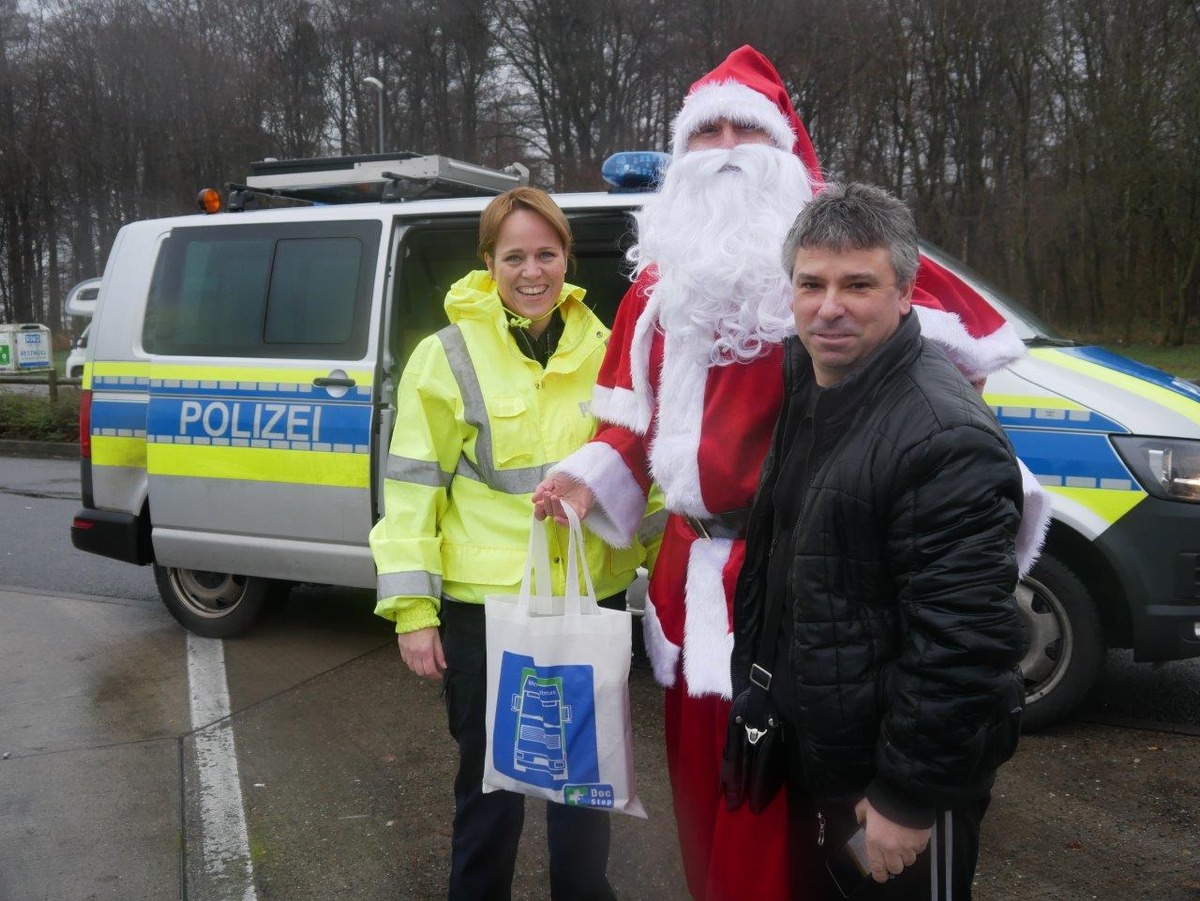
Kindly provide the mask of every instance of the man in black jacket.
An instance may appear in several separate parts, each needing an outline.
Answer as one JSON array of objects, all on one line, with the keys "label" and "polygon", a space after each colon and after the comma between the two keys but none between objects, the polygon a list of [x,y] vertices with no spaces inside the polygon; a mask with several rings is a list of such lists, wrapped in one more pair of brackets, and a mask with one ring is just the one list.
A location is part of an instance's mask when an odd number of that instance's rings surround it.
[{"label": "man in black jacket", "polygon": [[[812,859],[812,843],[822,845],[835,871],[858,824],[866,872],[861,887],[849,885],[843,869],[837,882],[857,898],[970,899],[980,825],[997,767],[1015,751],[1024,692],[1017,668],[1024,639],[1014,596],[1017,577],[1014,543],[1022,512],[1021,478],[1011,446],[986,405],[940,350],[923,340],[910,302],[919,258],[915,224],[905,205],[878,188],[853,184],[826,188],[800,215],[786,239],[782,264],[791,277],[797,336],[785,345],[785,401],[751,515],[746,560],[735,599],[734,695],[748,686],[753,662],[783,717],[788,763],[789,827],[797,861]],[[841,897],[828,872],[795,872],[795,898]],[[775,634],[762,637],[772,597],[784,605]]]}]

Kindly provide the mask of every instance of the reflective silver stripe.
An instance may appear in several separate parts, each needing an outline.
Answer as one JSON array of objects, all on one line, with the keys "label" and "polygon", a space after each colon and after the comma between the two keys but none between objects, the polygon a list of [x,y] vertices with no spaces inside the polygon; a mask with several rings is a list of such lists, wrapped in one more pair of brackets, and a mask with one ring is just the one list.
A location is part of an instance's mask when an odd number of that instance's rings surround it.
[{"label": "reflective silver stripe", "polygon": [[460,329],[453,325],[439,331],[436,335],[442,344],[452,371],[455,376],[463,403],[465,421],[476,428],[475,455],[477,460],[473,462],[461,456],[455,474],[479,481],[494,490],[509,494],[530,494],[544,478],[552,463],[516,469],[497,470],[494,463],[491,429],[480,383]]},{"label": "reflective silver stripe", "polygon": [[470,460],[463,453],[459,458],[454,475],[459,476],[481,482],[484,482],[484,477],[478,470],[474,462]]},{"label": "reflective silver stripe", "polygon": [[670,512],[665,509],[661,509],[648,517],[644,518],[637,530],[637,538],[640,543],[646,544],[662,535]]},{"label": "reflective silver stripe", "polygon": [[544,477],[553,464],[508,470],[481,472],[479,466],[464,455],[460,457],[454,476],[460,476],[483,483],[494,490],[509,494],[531,494]]},{"label": "reflective silver stripe", "polygon": [[385,474],[386,479],[437,488],[447,488],[451,482],[452,474],[444,472],[436,461],[426,461],[389,454]]},{"label": "reflective silver stripe", "polygon": [[440,597],[442,579],[440,575],[424,571],[409,571],[407,572],[385,573],[379,575],[377,579],[377,601],[397,596]]}]

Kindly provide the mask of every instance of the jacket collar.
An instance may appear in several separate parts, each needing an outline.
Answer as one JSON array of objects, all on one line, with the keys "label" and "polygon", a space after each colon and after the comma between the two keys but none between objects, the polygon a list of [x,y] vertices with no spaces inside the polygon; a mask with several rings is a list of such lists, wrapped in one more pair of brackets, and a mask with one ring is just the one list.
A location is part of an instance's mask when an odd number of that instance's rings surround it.
[{"label": "jacket collar", "polygon": [[[486,270],[477,270],[468,273],[452,285],[444,300],[444,308],[450,323],[469,318],[501,321],[507,328],[507,315],[499,297],[497,285]],[[565,320],[569,315],[569,308],[576,306],[586,309],[582,303],[587,290],[565,282],[557,300]]]},{"label": "jacket collar", "polygon": [[[922,345],[919,318],[910,311],[901,321],[896,331],[868,357],[864,365],[852,372],[840,382],[822,391],[818,404],[823,416],[851,415],[872,395],[915,357]],[[785,339],[784,358],[785,393],[789,396],[815,385],[811,358],[798,337],[793,336]]]},{"label": "jacket collar", "polygon": [[[477,270],[469,273],[454,284],[446,296],[444,307],[449,321],[454,324],[464,320],[477,320],[488,323],[502,342],[510,343],[513,353],[523,356],[509,330],[508,316],[498,294],[497,285],[486,270]],[[590,354],[592,345],[586,342],[592,333],[602,341],[608,337],[608,331],[583,302],[587,290],[565,282],[559,297],[557,310],[563,321],[563,330],[558,342],[558,349],[551,357],[548,370],[572,370],[578,363],[570,356],[584,347]]]}]

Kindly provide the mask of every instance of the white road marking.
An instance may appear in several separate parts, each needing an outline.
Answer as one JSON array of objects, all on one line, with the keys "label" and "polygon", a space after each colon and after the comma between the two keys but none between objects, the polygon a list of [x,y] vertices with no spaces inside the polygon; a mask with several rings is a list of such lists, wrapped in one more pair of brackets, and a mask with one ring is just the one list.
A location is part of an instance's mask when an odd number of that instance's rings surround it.
[{"label": "white road marking", "polygon": [[212,885],[220,886],[220,895],[212,901],[257,901],[245,814],[230,714],[230,702],[221,640],[201,638],[189,633],[187,637],[188,672],[192,727],[195,733],[196,766],[199,775],[200,819],[203,868]]}]

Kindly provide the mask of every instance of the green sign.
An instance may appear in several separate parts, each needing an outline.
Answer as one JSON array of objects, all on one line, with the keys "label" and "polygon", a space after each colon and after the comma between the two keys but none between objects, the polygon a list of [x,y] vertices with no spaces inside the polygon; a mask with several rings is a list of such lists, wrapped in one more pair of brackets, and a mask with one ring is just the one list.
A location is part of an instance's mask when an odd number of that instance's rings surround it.
[{"label": "green sign", "polygon": [[10,356],[11,350],[8,344],[0,344],[0,366],[10,365]]}]

